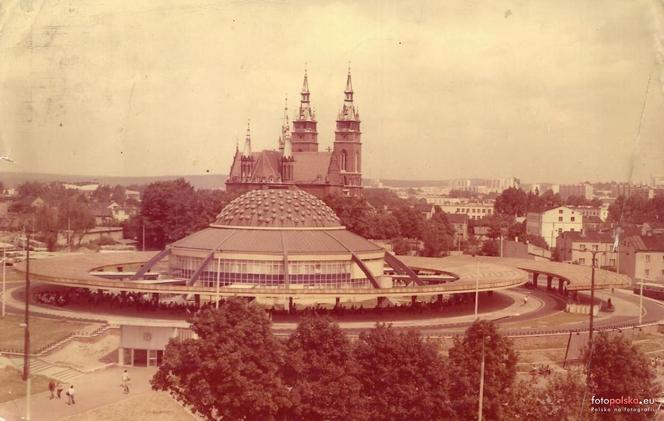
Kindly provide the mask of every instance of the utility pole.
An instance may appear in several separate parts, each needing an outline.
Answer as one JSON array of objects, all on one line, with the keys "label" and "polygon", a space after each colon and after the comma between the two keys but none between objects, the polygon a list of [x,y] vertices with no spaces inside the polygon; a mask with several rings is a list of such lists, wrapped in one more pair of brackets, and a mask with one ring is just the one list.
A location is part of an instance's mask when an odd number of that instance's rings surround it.
[{"label": "utility pole", "polygon": [[592,256],[592,260],[591,277],[590,304],[589,327],[589,350],[592,345],[593,326],[594,316],[594,297],[595,275],[595,270],[596,254],[600,251],[591,251]]},{"label": "utility pole", "polygon": [[6,315],[6,259],[6,247],[3,246],[2,271],[2,317],[4,318]]},{"label": "utility pole", "polygon": [[482,421],[483,417],[483,393],[484,381],[485,359],[485,340],[486,336],[483,336],[482,339],[481,362],[480,369],[480,375],[479,398],[478,421]]},{"label": "utility pole", "polygon": [[639,309],[639,325],[643,324],[642,323],[643,309],[643,289],[644,285],[643,278],[641,278],[640,287]]},{"label": "utility pole", "polygon": [[29,273],[30,267],[30,232],[26,230],[26,265],[25,288],[25,315],[24,324],[24,364],[23,379],[26,383],[26,410],[25,420],[30,421],[31,419],[31,389],[30,366],[30,343],[29,320],[30,285],[30,277]]},{"label": "utility pole", "polygon": [[474,312],[476,320],[478,317],[478,310],[479,290],[479,262],[477,258],[477,256],[475,256],[476,268],[475,277],[476,281],[475,302],[475,310]]}]

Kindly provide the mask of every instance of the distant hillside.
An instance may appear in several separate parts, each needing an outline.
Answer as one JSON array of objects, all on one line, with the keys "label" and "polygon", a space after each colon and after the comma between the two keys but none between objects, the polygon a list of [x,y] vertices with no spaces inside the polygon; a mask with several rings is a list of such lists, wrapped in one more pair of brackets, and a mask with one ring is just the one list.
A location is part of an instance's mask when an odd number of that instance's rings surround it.
[{"label": "distant hillside", "polygon": [[[224,188],[227,175],[220,174],[200,175],[134,177],[116,176],[91,176],[37,173],[18,173],[0,172],[0,179],[7,187],[14,187],[27,181],[75,183],[86,182],[114,185],[120,184],[124,186],[133,185],[149,184],[158,181],[173,180],[179,178],[183,178],[189,182],[197,189],[209,189]],[[384,186],[405,188],[431,186],[445,187],[449,184],[447,180],[412,180],[380,179]],[[363,179],[364,186],[371,187],[375,186],[378,180],[374,179]]]},{"label": "distant hillside", "polygon": [[0,179],[7,187],[14,187],[28,181],[73,183],[86,182],[114,185],[120,184],[124,186],[133,185],[149,184],[158,181],[173,180],[179,178],[183,178],[189,182],[197,189],[210,189],[223,188],[226,180],[228,176],[222,174],[206,175],[163,176],[143,177],[105,176],[90,176],[74,175],[31,173],[10,173],[0,172]]}]

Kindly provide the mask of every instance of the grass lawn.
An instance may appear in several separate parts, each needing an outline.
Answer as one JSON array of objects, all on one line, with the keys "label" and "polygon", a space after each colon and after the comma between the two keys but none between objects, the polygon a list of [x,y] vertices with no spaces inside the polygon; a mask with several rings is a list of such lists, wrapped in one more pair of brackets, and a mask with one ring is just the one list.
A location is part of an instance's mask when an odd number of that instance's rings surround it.
[{"label": "grass lawn", "polygon": [[[57,341],[76,331],[80,330],[89,325],[86,323],[53,319],[30,317],[30,327],[31,349],[35,351],[49,344]],[[17,350],[17,352],[22,352],[24,339],[24,328],[19,325],[24,321],[23,317],[17,315],[9,314],[4,318],[0,318],[0,331],[2,334],[0,337],[0,349],[9,350]]]},{"label": "grass lawn", "polygon": [[[21,371],[11,367],[0,368],[0,383],[3,387],[0,387],[0,403],[5,402],[25,396],[25,383],[22,379],[22,375]],[[43,376],[36,375],[32,375],[31,390],[32,394],[39,393],[48,390],[48,385],[49,379]]]},{"label": "grass lawn", "polygon": [[195,421],[196,419],[187,412],[165,392],[146,392],[114,403],[90,410],[83,413],[64,418],[63,421],[86,421],[90,420],[101,421],[131,420],[152,421]]}]

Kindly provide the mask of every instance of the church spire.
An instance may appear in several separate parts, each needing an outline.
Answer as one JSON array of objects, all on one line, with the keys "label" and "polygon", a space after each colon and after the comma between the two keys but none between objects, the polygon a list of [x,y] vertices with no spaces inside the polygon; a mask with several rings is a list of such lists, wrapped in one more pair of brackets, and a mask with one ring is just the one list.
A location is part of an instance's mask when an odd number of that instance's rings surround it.
[{"label": "church spire", "polygon": [[244,157],[251,157],[252,153],[251,144],[250,121],[250,120],[248,120],[247,126],[247,130],[245,140],[243,154]]},{"label": "church spire", "polygon": [[348,65],[348,70],[345,91],[344,89],[345,96],[344,103],[340,111],[338,116],[338,120],[342,120],[359,121],[359,112],[355,107],[353,102],[353,98],[354,92],[352,86],[352,79],[351,74],[350,61]]},{"label": "church spire", "polygon": [[351,74],[351,70],[350,63],[349,61],[348,68],[347,79],[346,83],[345,96],[345,102],[353,102],[353,92]]},{"label": "church spire", "polygon": [[290,124],[288,114],[288,100],[286,95],[285,101],[284,112],[282,123],[281,132],[279,139],[279,150],[282,151],[284,150],[286,136],[290,133]]},{"label": "church spire", "polygon": [[311,121],[315,121],[315,117],[312,109],[310,103],[310,95],[308,83],[308,78],[307,69],[305,68],[303,84],[301,92],[301,100],[299,110],[299,115],[298,120]]}]

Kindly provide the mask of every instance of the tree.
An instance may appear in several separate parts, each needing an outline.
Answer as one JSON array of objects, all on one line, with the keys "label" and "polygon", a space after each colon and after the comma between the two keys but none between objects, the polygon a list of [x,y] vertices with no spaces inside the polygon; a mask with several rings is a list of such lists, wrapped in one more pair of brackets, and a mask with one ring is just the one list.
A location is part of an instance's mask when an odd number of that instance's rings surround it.
[{"label": "tree", "polygon": [[358,377],[362,383],[362,389],[370,419],[375,420],[439,419],[455,419],[449,399],[446,363],[440,358],[436,345],[424,341],[418,332],[410,331],[398,334],[392,327],[379,324],[372,330],[361,333],[355,345],[354,355],[359,365]]},{"label": "tree", "polygon": [[422,231],[422,238],[424,245],[422,253],[425,256],[437,257],[443,253],[448,251],[453,247],[454,239],[454,230],[449,223],[444,213],[441,211],[434,214],[432,218],[424,223],[424,228]]},{"label": "tree", "polygon": [[290,418],[295,419],[356,420],[369,419],[367,413],[363,410],[364,401],[361,395],[362,385],[356,376],[357,366],[354,360],[350,342],[340,328],[328,318],[316,318],[303,319],[295,331],[289,338],[287,344],[287,357],[284,372],[285,383],[292,388],[291,393],[293,404]]},{"label": "tree", "polygon": [[32,198],[40,196],[44,190],[44,185],[39,182],[34,181],[32,182],[27,182],[20,184],[17,188],[17,196],[20,198]]},{"label": "tree", "polygon": [[383,240],[387,240],[395,237],[399,235],[399,225],[397,219],[389,211],[381,210],[376,212],[373,218],[372,230],[371,235],[369,238]]},{"label": "tree", "polygon": [[45,243],[49,251],[53,251],[57,243],[58,223],[57,209],[46,206],[42,206],[35,212],[35,228],[38,233],[39,238]]},{"label": "tree", "polygon": [[[592,350],[586,349],[584,356],[584,361],[590,372],[588,385],[590,396],[597,396],[608,399],[626,396],[641,398],[653,398],[659,395],[660,387],[656,382],[656,374],[645,355],[620,335],[612,336],[605,332],[601,332],[594,338]],[[611,420],[624,419],[621,414],[608,413],[604,419]],[[628,419],[649,419],[646,412],[643,416]]]},{"label": "tree", "polygon": [[282,417],[290,406],[289,393],[279,374],[284,358],[284,345],[272,334],[270,322],[264,312],[255,305],[232,299],[223,303],[218,310],[208,307],[195,314],[192,321],[192,328],[199,338],[180,341],[171,340],[165,349],[163,362],[151,381],[152,389],[168,391],[179,401],[209,420],[227,419],[232,420],[273,420]]},{"label": "tree", "polygon": [[126,199],[126,190],[123,186],[118,184],[119,185],[114,186],[111,193],[111,200],[118,204],[122,206],[124,206]]},{"label": "tree", "polygon": [[524,216],[528,210],[528,198],[525,192],[518,188],[510,187],[497,196],[494,203],[494,207],[495,213],[504,215],[517,216]]},{"label": "tree", "polygon": [[76,197],[72,196],[63,197],[58,206],[58,229],[61,231],[71,230],[69,241],[73,242],[75,237],[78,237],[78,242],[79,246],[84,235],[87,231],[95,226],[95,219],[87,205]]},{"label": "tree", "polygon": [[422,214],[415,209],[406,205],[404,205],[392,211],[399,225],[400,236],[413,239],[420,239],[422,236],[422,231],[425,219]]},{"label": "tree", "polygon": [[512,387],[516,374],[517,355],[512,346],[511,339],[501,336],[495,324],[490,321],[475,321],[466,331],[463,337],[455,338],[453,347],[449,350],[449,363],[451,374],[451,399],[459,420],[473,420],[477,418],[482,344],[484,343],[485,366],[483,412],[486,419],[503,419],[504,406],[509,403],[509,397],[505,392]]},{"label": "tree", "polygon": [[492,239],[488,239],[482,244],[481,255],[486,256],[498,256],[499,254],[499,247],[498,240]]},{"label": "tree", "polygon": [[525,420],[548,419],[564,421],[575,421],[583,418],[579,416],[583,399],[585,386],[583,381],[577,372],[568,371],[564,374],[558,373],[551,376],[544,387],[539,387],[534,379],[527,381],[523,380],[517,381],[509,391],[509,404],[505,408],[504,418],[512,420]]},{"label": "tree", "polygon": [[101,203],[105,203],[110,201],[112,196],[113,190],[109,185],[102,185],[104,184],[98,186],[96,190],[92,193],[92,197],[96,202]]},{"label": "tree", "polygon": [[408,241],[402,237],[394,237],[391,242],[392,248],[395,254],[398,255],[407,255],[411,250]]}]

